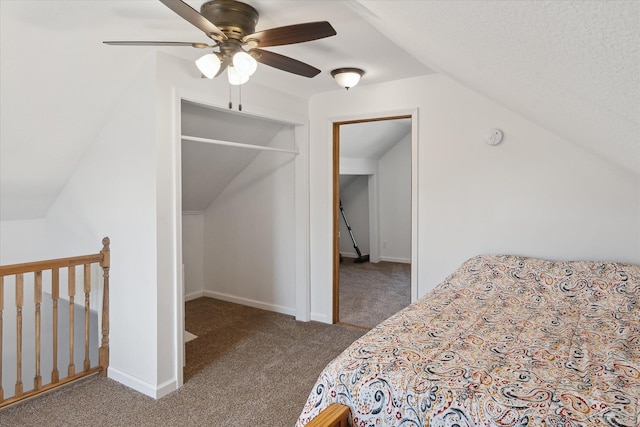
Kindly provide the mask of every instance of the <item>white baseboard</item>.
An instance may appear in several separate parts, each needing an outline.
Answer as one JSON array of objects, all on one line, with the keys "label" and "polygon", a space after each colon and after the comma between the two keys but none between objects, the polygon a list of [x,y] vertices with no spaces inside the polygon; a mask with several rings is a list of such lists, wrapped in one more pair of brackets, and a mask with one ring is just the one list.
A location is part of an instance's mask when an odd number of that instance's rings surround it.
[{"label": "white baseboard", "polygon": [[[371,262],[375,263],[381,261],[389,262],[402,263],[410,264],[412,260],[405,258],[400,258],[385,256],[381,256],[376,260],[371,258]],[[341,253],[344,258],[358,258],[358,255],[356,253],[344,252],[345,253]]]},{"label": "white baseboard", "polygon": [[392,262],[399,263],[411,264],[411,259],[402,258],[398,258],[382,256],[380,257],[380,261]]},{"label": "white baseboard", "polygon": [[172,379],[160,384],[159,384],[157,388],[156,389],[156,399],[159,399],[169,394],[178,389],[177,385],[177,381],[173,379]]},{"label": "white baseboard", "polygon": [[320,313],[311,313],[310,316],[311,321],[315,321],[328,324],[332,324],[332,319],[331,321],[330,317]]},{"label": "white baseboard", "polygon": [[203,292],[203,296],[217,299],[225,301],[244,305],[265,310],[288,315],[295,316],[295,308],[287,307],[273,304],[232,295],[213,291],[205,290]]},{"label": "white baseboard", "polygon": [[158,385],[159,386],[154,386],[138,378],[118,370],[110,366],[108,369],[108,377],[130,388],[155,399],[158,399],[176,390],[177,390],[177,382],[173,379]]},{"label": "white baseboard", "polygon": [[353,252],[341,252],[341,255],[345,258],[356,258],[358,257],[357,253]]},{"label": "white baseboard", "polygon": [[204,296],[204,291],[197,291],[199,292],[194,292],[189,294],[185,294],[184,299],[186,301],[188,301],[199,298]]}]

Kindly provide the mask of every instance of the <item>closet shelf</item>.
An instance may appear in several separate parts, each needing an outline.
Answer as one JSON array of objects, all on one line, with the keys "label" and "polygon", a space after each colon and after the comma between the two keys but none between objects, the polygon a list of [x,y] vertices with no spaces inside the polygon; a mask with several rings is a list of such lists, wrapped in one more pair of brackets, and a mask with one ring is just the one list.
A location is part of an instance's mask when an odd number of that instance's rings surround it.
[{"label": "closet shelf", "polygon": [[181,135],[181,140],[200,142],[233,147],[253,149],[257,150],[281,152],[298,155],[297,151],[290,150],[271,147],[240,143],[236,142],[220,140],[205,138],[183,135]]}]

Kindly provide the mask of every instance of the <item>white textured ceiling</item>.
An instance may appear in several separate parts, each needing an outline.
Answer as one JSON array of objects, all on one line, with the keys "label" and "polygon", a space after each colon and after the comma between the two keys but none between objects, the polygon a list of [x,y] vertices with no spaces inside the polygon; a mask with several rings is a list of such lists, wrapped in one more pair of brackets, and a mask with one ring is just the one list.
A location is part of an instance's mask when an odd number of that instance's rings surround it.
[{"label": "white textured ceiling", "polygon": [[[329,20],[339,33],[333,38],[271,49],[321,68],[323,73],[310,80],[262,66],[250,83],[271,86],[307,98],[316,93],[336,89],[328,71],[337,67],[355,65],[367,70],[363,85],[436,72],[441,72],[577,145],[598,154],[625,169],[640,175],[640,1],[370,1],[250,0],[261,13],[258,29],[318,20]],[[0,219],[41,218],[64,185],[80,158],[102,126],[126,84],[154,49],[195,60],[203,52],[188,48],[115,47],[103,45],[102,40],[155,40],[202,41],[202,34],[157,1],[73,0],[0,0]],[[187,2],[197,9],[201,2]]]},{"label": "white textured ceiling", "polygon": [[394,1],[358,0],[368,11],[368,19],[380,27],[389,37],[427,65],[496,101],[573,143],[578,144],[635,173],[640,173],[640,1]]}]

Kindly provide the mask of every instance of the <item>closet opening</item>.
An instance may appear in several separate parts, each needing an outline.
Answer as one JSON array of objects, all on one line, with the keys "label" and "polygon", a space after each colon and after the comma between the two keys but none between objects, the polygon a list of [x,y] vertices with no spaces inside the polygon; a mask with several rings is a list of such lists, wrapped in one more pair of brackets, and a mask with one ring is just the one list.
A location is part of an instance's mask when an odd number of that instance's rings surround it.
[{"label": "closet opening", "polygon": [[[182,100],[180,123],[181,142],[180,147],[181,205],[181,237],[183,276],[184,337],[183,360],[185,382],[208,363],[202,360],[202,350],[191,354],[189,348],[196,348],[198,339],[211,334],[213,325],[207,325],[207,320],[190,318],[189,310],[202,309],[206,304],[197,303],[199,299],[213,299],[295,316],[297,312],[296,265],[297,261],[296,240],[299,211],[295,195],[300,191],[296,171],[298,125],[226,110]],[[251,325],[243,325],[242,330],[251,331]],[[215,323],[215,314],[209,320]]]}]

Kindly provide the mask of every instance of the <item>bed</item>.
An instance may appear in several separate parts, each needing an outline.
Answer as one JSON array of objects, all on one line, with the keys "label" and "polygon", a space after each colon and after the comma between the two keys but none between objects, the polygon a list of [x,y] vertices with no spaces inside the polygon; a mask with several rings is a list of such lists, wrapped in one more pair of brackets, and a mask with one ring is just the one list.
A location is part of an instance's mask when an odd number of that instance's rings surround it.
[{"label": "bed", "polygon": [[[351,345],[324,369],[310,393],[296,426],[478,426],[640,426],[640,267],[628,264],[595,262],[556,262],[524,257],[492,255],[473,257],[424,297],[380,324]],[[332,419],[327,412],[339,414],[342,419]]]}]

